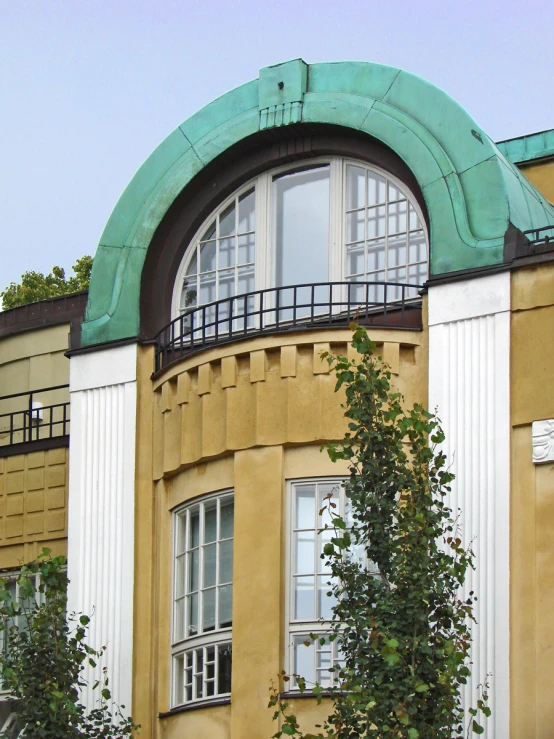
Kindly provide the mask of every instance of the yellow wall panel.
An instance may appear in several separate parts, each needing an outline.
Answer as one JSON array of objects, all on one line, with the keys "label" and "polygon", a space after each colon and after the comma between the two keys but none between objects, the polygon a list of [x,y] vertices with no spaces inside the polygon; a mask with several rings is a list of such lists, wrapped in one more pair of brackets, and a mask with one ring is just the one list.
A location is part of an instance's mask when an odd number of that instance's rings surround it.
[{"label": "yellow wall panel", "polygon": [[511,361],[512,379],[511,396],[512,414],[512,425],[519,425],[546,418],[554,418],[554,393],[552,371],[554,364],[554,306],[551,306],[512,314],[512,353]]},{"label": "yellow wall panel", "polygon": [[554,203],[554,161],[541,162],[527,165],[521,165],[519,168],[528,180],[552,203]]},{"label": "yellow wall panel", "polygon": [[68,448],[61,448],[8,457],[0,459],[0,569],[8,567],[17,567],[29,560],[24,559],[31,547],[35,557],[43,546],[53,549],[55,541],[60,541],[55,547],[58,553],[65,553],[67,533],[66,511],[67,507]]}]

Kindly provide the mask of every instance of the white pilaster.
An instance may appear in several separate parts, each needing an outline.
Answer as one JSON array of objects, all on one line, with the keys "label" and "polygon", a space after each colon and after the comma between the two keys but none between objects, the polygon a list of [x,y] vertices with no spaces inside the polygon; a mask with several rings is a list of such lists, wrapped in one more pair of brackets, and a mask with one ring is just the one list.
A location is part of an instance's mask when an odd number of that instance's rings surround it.
[{"label": "white pilaster", "polygon": [[489,698],[492,715],[485,723],[487,739],[509,739],[509,516],[510,494],[510,272],[497,274],[429,288],[429,408],[438,411],[446,435],[445,450],[456,479],[448,502],[453,511],[461,510],[460,524],[465,545],[472,545],[475,555],[476,570],[468,573],[465,589],[466,594],[473,590],[478,598],[475,608],[477,623],[472,630],[472,677],[463,695],[466,708],[476,705],[479,686],[491,672]]},{"label": "white pilaster", "polygon": [[[125,715],[131,714],[133,626],[135,431],[136,417],[136,345],[129,345],[73,356],[70,362],[71,424],[69,486],[68,540],[69,610],[92,615],[88,640],[92,647],[108,646],[103,663],[107,666],[113,700],[126,706]],[[99,669],[88,668],[85,674],[91,686],[100,676]],[[89,708],[93,707],[93,695],[90,689],[83,693],[82,699]]]}]

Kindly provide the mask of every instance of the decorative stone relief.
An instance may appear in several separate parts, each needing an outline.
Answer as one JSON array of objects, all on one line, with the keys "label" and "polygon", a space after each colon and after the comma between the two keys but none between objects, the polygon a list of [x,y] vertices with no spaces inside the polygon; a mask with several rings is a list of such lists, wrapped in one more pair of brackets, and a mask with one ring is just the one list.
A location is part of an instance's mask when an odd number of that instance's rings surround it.
[{"label": "decorative stone relief", "polygon": [[545,420],[532,422],[533,463],[537,464],[554,462],[554,419]]}]

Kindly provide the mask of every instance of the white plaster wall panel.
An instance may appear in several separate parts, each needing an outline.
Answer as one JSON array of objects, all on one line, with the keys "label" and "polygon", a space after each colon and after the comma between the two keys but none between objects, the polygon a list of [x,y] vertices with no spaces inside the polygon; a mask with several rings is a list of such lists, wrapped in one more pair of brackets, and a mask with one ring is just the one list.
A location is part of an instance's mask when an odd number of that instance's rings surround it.
[{"label": "white plaster wall panel", "polygon": [[[478,598],[475,608],[477,623],[472,626],[472,645],[473,675],[464,693],[465,708],[476,704],[479,684],[491,673],[490,704],[494,715],[485,723],[487,739],[509,739],[509,441],[510,437],[509,390],[510,317],[509,310],[510,283],[508,273],[433,288],[429,292],[429,314],[432,321],[429,331],[429,403],[432,410],[437,409],[446,434],[445,451],[456,478],[448,502],[453,510],[461,509],[459,523],[465,545],[472,544],[476,557],[476,570],[468,573],[464,591],[467,596],[472,589]],[[464,309],[469,317],[463,318]]]},{"label": "white plaster wall panel", "polygon": [[[72,357],[70,367],[70,379],[72,422],[70,446],[69,520],[68,565],[70,582],[69,609],[92,615],[88,642],[96,648],[107,646],[104,663],[107,667],[113,699],[131,710],[134,560],[134,493],[136,394],[136,347],[130,346]],[[100,669],[87,668],[86,676],[91,684],[100,676]],[[93,707],[93,693],[89,690],[84,692],[83,699],[89,707]],[[111,369],[118,382],[110,384]]]}]

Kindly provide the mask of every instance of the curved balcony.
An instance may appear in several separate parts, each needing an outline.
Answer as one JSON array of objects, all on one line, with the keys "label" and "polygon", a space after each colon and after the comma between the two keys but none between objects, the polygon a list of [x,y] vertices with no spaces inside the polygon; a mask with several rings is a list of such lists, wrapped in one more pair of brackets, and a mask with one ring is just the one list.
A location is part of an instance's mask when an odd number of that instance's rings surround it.
[{"label": "curved balcony", "polygon": [[171,364],[202,349],[261,335],[283,332],[348,326],[351,321],[382,328],[421,330],[421,285],[387,282],[327,282],[279,287],[256,291],[189,308],[163,328],[156,336],[155,372],[159,372]]}]

